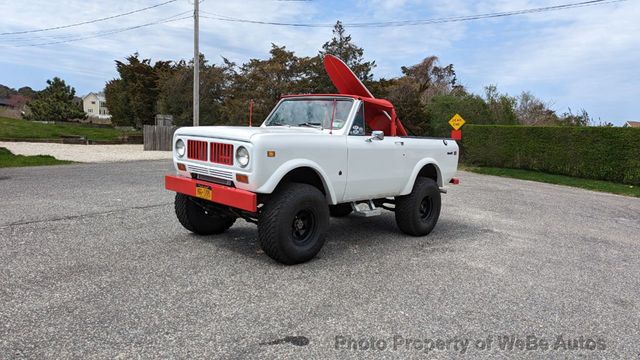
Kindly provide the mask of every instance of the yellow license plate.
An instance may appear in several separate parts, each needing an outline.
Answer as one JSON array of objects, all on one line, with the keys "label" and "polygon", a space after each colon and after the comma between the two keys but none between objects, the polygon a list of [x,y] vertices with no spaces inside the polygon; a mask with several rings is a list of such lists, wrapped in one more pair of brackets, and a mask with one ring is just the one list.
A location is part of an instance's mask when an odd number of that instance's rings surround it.
[{"label": "yellow license plate", "polygon": [[196,197],[201,198],[208,200],[212,200],[212,189],[211,187],[206,185],[196,184]]}]

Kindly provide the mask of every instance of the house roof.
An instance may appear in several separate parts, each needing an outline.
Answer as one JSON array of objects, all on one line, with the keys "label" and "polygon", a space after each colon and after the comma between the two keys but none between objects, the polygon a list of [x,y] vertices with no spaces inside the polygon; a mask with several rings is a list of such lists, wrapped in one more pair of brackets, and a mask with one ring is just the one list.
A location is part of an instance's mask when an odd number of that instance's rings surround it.
[{"label": "house roof", "polygon": [[13,105],[10,99],[8,98],[0,98],[0,105],[5,106],[13,106]]},{"label": "house roof", "polygon": [[83,100],[91,95],[97,96],[95,97],[98,99],[96,100],[105,102],[106,100],[104,93],[97,93],[91,92],[82,97]]},{"label": "house roof", "polygon": [[635,127],[640,128],[640,121],[627,121],[624,126],[633,127]]}]

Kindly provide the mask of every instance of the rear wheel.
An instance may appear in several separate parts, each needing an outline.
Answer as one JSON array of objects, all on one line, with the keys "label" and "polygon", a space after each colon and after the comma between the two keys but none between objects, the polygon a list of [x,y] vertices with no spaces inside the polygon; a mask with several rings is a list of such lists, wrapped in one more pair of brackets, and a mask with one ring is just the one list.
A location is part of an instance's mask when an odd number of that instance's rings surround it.
[{"label": "rear wheel", "polygon": [[343,217],[347,216],[352,213],[353,210],[350,203],[342,203],[344,204],[330,205],[329,207],[330,215],[333,217]]},{"label": "rear wheel", "polygon": [[175,199],[175,210],[177,218],[183,227],[190,231],[200,235],[209,235],[222,233],[231,227],[237,218],[229,214],[222,209],[218,208],[214,205],[207,204],[202,200],[182,194],[177,193]]},{"label": "rear wheel", "polygon": [[417,178],[412,191],[409,195],[396,197],[395,214],[397,224],[401,231],[407,234],[415,236],[423,236],[429,234],[435,226],[439,217],[441,206],[441,201],[440,192],[437,184],[433,179],[427,178]]},{"label": "rear wheel", "polygon": [[283,186],[271,196],[268,202],[263,206],[258,223],[258,237],[262,248],[265,253],[276,261],[290,265],[305,262],[315,257],[324,244],[326,231],[329,223],[329,210],[324,195],[316,188],[307,184],[291,183]]}]

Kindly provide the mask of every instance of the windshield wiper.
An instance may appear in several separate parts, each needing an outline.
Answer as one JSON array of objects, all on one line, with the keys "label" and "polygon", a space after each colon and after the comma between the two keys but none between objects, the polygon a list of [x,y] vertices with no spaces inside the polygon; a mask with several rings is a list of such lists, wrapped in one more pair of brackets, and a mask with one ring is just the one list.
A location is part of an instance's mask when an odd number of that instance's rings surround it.
[{"label": "windshield wiper", "polygon": [[302,123],[298,124],[298,126],[303,127],[309,127],[318,128],[322,128],[322,124],[321,123],[311,122],[304,122],[306,123]]}]

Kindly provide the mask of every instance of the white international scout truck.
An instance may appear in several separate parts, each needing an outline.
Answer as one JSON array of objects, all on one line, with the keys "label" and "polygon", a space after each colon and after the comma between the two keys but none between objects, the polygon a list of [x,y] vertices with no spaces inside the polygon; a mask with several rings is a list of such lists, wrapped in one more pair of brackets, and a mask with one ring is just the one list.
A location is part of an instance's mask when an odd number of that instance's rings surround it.
[{"label": "white international scout truck", "polygon": [[165,188],[176,192],[175,211],[179,222],[188,230],[201,235],[219,234],[231,227],[238,217],[257,225],[260,245],[267,255],[283,264],[295,264],[311,260],[323,246],[330,216],[339,217],[350,215],[367,216],[379,215],[382,209],[394,211],[397,224],[401,231],[414,236],[425,236],[436,226],[441,206],[440,192],[446,192],[445,184],[457,182],[458,144],[451,139],[409,137],[396,115],[393,105],[388,101],[374,98],[342,61],[327,54],[324,60],[325,68],[340,94],[284,96],[260,127],[232,127],[222,126],[184,127],[176,130],[173,141],[173,161],[178,174],[165,176]]}]

